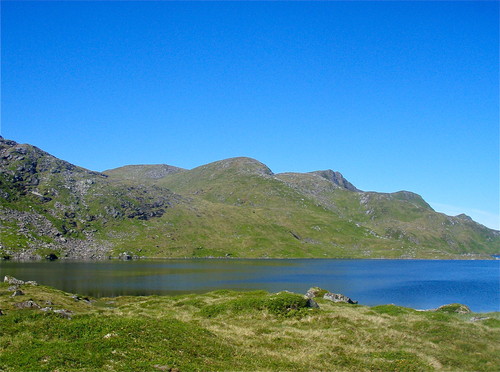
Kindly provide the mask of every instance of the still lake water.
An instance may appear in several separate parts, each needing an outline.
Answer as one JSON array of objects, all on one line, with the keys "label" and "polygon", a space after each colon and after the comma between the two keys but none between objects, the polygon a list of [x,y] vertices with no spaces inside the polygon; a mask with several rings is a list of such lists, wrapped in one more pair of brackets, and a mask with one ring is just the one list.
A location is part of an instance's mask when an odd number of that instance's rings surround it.
[{"label": "still lake water", "polygon": [[23,280],[32,280],[69,292],[98,297],[107,296],[165,294],[200,293],[218,289],[252,290],[263,289],[272,292],[285,290],[304,294],[310,286],[317,286],[349,296],[363,305],[394,304],[420,309],[429,309],[450,303],[464,303],[477,312],[500,311],[500,261],[416,260],[342,260],[320,259],[289,260],[215,259],[194,259],[190,260],[152,260],[81,262],[69,261],[39,262],[0,262],[0,276],[10,275]]}]

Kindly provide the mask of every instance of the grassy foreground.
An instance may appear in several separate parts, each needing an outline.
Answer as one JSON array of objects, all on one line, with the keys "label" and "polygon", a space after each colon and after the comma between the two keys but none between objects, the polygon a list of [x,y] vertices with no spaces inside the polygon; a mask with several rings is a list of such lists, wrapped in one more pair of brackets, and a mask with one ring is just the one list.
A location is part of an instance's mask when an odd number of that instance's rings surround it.
[{"label": "grassy foreground", "polygon": [[[453,307],[433,312],[423,312],[392,305],[370,307],[335,303],[318,298],[319,309],[308,308],[303,296],[289,293],[271,294],[263,291],[249,292],[217,291],[199,295],[130,297],[86,299],[45,286],[21,285],[24,295],[13,297],[8,284],[0,283],[0,308],[4,314],[0,316],[0,371],[63,371],[76,370],[133,371],[252,370],[422,371],[429,370],[496,371],[500,365],[500,313],[480,314],[456,314]],[[42,307],[70,310],[71,319],[54,312],[37,309],[16,309],[15,304],[31,299]]]}]

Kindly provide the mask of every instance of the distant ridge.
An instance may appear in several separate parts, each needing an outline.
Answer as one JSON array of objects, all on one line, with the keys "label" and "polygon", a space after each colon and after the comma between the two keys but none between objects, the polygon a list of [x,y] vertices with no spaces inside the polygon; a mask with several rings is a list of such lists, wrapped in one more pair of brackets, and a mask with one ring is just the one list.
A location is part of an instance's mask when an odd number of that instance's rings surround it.
[{"label": "distant ridge", "polygon": [[103,173],[107,175],[111,176],[117,179],[128,180],[134,180],[139,181],[147,179],[152,180],[159,179],[171,174],[179,173],[180,172],[185,171],[185,169],[165,164],[156,164],[154,165],[129,165],[104,171]]},{"label": "distant ridge", "polygon": [[247,157],[238,157],[216,161],[188,170],[165,164],[143,165],[128,165],[100,173],[85,169],[56,158],[34,146],[0,138],[0,258],[31,259],[46,257],[100,259],[110,256],[133,257],[203,257],[320,258],[489,258],[500,253],[500,232],[482,226],[463,214],[454,217],[435,212],[421,196],[409,191],[389,193],[367,192],[358,189],[337,171],[327,170],[304,173],[274,173],[263,162]]}]

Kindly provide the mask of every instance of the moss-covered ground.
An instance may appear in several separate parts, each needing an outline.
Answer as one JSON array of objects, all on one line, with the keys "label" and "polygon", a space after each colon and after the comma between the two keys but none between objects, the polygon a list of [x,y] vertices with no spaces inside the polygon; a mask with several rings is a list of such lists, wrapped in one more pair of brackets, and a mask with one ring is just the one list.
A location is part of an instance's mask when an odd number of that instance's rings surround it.
[{"label": "moss-covered ground", "polygon": [[[500,365],[500,313],[482,314],[459,314],[452,311],[453,307],[431,313],[390,305],[372,307],[333,303],[319,298],[319,309],[308,308],[302,295],[288,293],[272,294],[263,291],[245,292],[219,291],[195,295],[103,298],[89,300],[45,286],[20,286],[25,295],[13,297],[8,285],[0,283],[0,308],[4,315],[0,315],[0,371],[163,371],[262,370],[311,371],[414,371],[437,370],[460,371],[496,371]],[[72,311],[70,320],[54,312],[37,309],[17,309],[15,304],[30,299],[43,307]]]}]

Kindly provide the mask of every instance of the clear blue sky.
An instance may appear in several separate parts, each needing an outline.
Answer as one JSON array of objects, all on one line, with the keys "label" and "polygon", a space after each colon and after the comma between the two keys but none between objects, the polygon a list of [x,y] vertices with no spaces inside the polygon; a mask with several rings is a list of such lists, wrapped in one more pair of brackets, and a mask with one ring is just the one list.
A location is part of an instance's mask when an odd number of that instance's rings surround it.
[{"label": "clear blue sky", "polygon": [[487,226],[499,229],[499,2],[182,2],[2,2],[2,81],[2,136],[20,142],[33,144],[56,156],[87,168],[100,171],[128,164],[164,163],[187,168],[234,156],[249,156],[266,163],[275,173],[289,171],[303,172],[329,168],[339,171],[360,189],[387,192],[405,189],[419,193],[438,210],[450,214],[466,213]]}]

